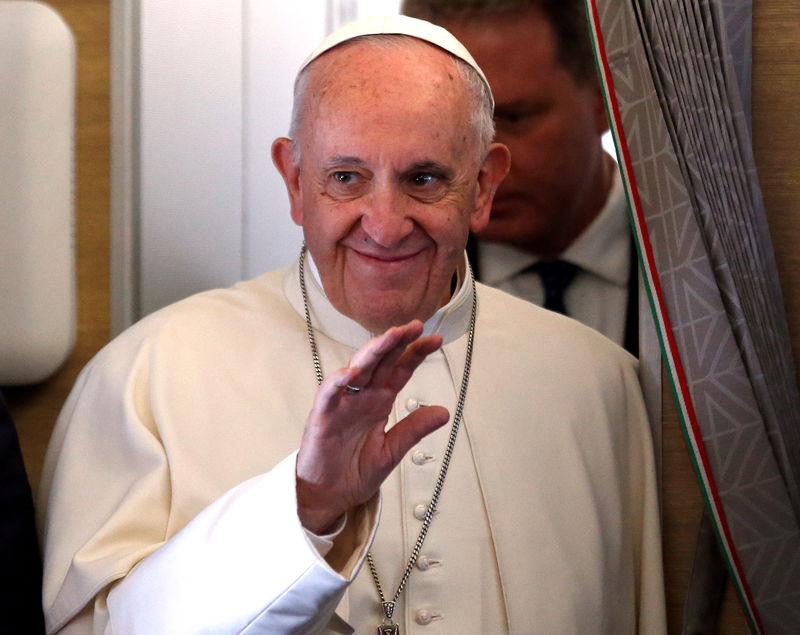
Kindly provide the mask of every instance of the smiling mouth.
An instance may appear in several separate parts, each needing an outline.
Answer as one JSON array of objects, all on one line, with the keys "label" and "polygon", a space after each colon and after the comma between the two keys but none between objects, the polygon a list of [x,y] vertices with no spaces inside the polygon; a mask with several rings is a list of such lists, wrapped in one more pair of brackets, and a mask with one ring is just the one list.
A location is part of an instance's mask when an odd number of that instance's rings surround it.
[{"label": "smiling mouth", "polygon": [[398,268],[407,264],[417,257],[422,251],[421,249],[413,252],[401,253],[374,253],[357,249],[350,249],[360,260],[368,265],[379,267],[394,267]]},{"label": "smiling mouth", "polygon": [[377,262],[393,263],[394,262],[402,262],[410,260],[419,254],[422,250],[420,249],[416,251],[402,254],[390,253],[371,253],[366,251],[362,251],[358,249],[353,249],[354,252],[366,260]]}]

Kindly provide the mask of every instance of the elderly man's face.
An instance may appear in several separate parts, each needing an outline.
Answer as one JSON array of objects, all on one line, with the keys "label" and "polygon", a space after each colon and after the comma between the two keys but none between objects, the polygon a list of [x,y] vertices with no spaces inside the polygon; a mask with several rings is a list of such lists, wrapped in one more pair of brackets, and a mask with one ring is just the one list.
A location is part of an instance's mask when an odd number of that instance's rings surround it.
[{"label": "elderly man's face", "polygon": [[450,56],[436,48],[414,40],[399,47],[379,48],[369,43],[355,43],[333,50],[315,62],[310,80],[306,124],[300,135],[302,154],[299,168],[293,164],[288,139],[278,139],[273,146],[273,159],[287,182],[294,221],[303,226],[306,241],[332,305],[375,333],[416,318],[425,320],[449,299],[452,277],[460,264],[468,232],[480,230],[486,225],[493,192],[507,170],[508,154],[504,146],[493,146],[483,166],[477,160],[477,140],[470,122],[470,99]]}]

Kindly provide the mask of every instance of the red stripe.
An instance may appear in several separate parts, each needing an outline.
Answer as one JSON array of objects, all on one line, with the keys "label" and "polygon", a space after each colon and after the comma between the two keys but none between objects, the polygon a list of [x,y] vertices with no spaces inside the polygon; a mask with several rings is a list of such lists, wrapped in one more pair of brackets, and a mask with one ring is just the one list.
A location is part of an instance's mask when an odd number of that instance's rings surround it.
[{"label": "red stripe", "polygon": [[684,400],[693,438],[698,450],[715,508],[719,518],[722,532],[731,552],[733,564],[737,571],[752,614],[760,631],[764,630],[731,535],[724,511],[708,460],[686,378],[669,320],[657,271],[654,265],[654,258],[628,148],[622,124],[610,69],[600,26],[599,16],[595,0],[587,0],[594,26],[599,57],[609,89],[607,93],[618,133],[618,145],[628,174],[634,209],[642,236],[640,247],[644,249],[646,256],[646,265],[650,274],[664,326],[662,335],[666,337],[673,361],[679,387]]}]

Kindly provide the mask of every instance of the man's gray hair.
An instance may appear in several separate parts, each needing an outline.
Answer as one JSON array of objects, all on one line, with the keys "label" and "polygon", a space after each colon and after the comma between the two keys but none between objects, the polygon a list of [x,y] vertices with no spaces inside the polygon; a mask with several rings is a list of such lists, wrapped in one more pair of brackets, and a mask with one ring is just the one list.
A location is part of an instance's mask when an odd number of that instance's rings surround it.
[{"label": "man's gray hair", "polygon": [[[466,87],[472,103],[470,122],[478,139],[478,152],[475,160],[480,166],[488,151],[488,147],[494,137],[495,130],[494,126],[492,98],[487,85],[476,71],[467,63],[452,54],[448,53]],[[301,151],[299,138],[308,112],[308,88],[310,72],[316,62],[312,62],[299,73],[295,83],[293,105],[289,134],[292,141],[292,147],[295,163],[300,164]],[[412,36],[400,34],[372,34],[354,38],[341,45],[346,46],[359,41],[366,41],[378,47],[393,48],[407,44],[409,40],[424,42]]]}]

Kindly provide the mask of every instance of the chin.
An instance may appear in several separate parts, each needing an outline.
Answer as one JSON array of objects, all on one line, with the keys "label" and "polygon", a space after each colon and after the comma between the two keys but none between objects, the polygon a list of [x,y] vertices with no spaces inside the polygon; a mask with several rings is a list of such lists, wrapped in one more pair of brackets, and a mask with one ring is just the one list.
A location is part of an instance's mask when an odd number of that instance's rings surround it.
[{"label": "chin", "polygon": [[503,228],[499,228],[496,230],[485,230],[475,235],[481,241],[487,242],[508,244],[516,246],[523,246],[527,241],[522,237],[520,232],[514,231]]},{"label": "chin", "polygon": [[412,318],[406,319],[401,316],[395,315],[392,317],[387,317],[383,315],[364,315],[362,316],[353,318],[363,327],[369,331],[378,335],[383,333],[392,327],[396,326],[400,326],[409,322]]},{"label": "chin", "polygon": [[409,307],[407,303],[389,302],[382,302],[376,301],[369,304],[368,308],[361,310],[355,309],[350,316],[365,328],[374,333],[379,334],[394,326],[401,326],[415,319],[419,319],[424,322],[432,315],[435,310],[429,314],[418,307]]},{"label": "chin", "polygon": [[393,326],[403,324],[407,321],[403,319],[406,314],[406,308],[397,303],[375,298],[365,297],[355,303],[351,301],[344,306],[338,307],[340,311],[370,331],[376,333],[381,333]]}]

